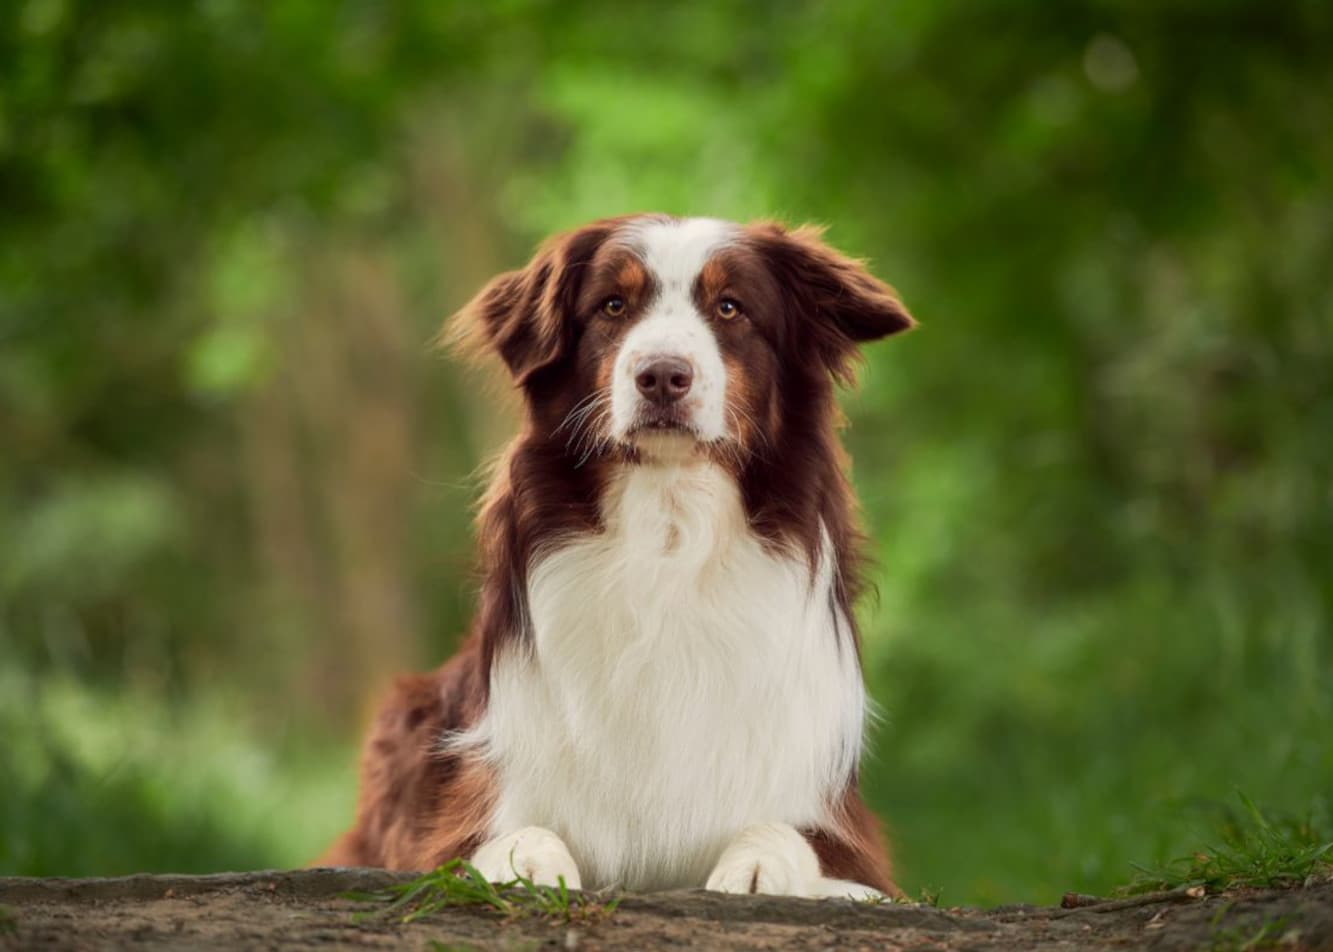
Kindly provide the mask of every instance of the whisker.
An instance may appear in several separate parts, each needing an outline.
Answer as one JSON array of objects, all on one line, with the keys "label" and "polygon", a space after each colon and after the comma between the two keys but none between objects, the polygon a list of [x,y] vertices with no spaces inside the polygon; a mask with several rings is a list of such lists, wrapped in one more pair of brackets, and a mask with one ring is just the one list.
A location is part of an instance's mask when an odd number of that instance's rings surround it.
[{"label": "whisker", "polygon": [[578,460],[575,464],[575,468],[581,468],[593,454],[601,452],[603,448],[611,446],[611,441],[606,434],[606,425],[609,421],[611,411],[610,400],[598,402],[596,414],[587,418],[592,424],[586,427],[574,452],[579,452],[580,446],[582,450]]},{"label": "whisker", "polygon": [[728,408],[746,421],[760,442],[767,446],[770,445],[768,438],[751,413],[743,407],[738,405],[735,405]]},{"label": "whisker", "polygon": [[577,429],[577,425],[600,400],[605,394],[605,390],[599,389],[593,391],[577,403],[565,417],[559,426],[552,432],[553,437],[567,426],[573,425]]},{"label": "whisker", "polygon": [[590,428],[586,425],[590,420],[590,415],[585,415],[572,430],[566,442],[566,449],[576,451],[580,447],[589,436]]},{"label": "whisker", "polygon": [[753,418],[743,407],[728,405],[725,410],[730,414],[731,427],[734,432],[722,438],[717,442],[724,443],[732,458],[739,468],[744,462],[742,454],[744,444],[741,438],[741,420],[743,419],[750,424],[750,428],[758,438],[758,445],[750,450],[754,455],[767,462],[768,458],[764,450],[768,445],[768,440],[755,422]]},{"label": "whisker", "polygon": [[596,436],[594,432],[597,423],[609,409],[610,395],[608,389],[603,388],[594,391],[578,403],[565,419],[555,433],[568,426],[570,431],[565,443],[566,452],[570,455],[581,455],[586,460],[586,447],[596,442]]}]

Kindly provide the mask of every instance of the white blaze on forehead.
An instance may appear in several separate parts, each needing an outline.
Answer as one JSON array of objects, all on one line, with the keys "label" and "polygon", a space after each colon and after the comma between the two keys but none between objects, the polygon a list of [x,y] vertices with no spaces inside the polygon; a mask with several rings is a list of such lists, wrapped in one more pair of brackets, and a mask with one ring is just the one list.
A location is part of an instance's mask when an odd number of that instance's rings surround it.
[{"label": "white blaze on forehead", "polygon": [[695,279],[709,258],[714,252],[734,239],[739,227],[732,223],[712,218],[688,218],[677,220],[653,220],[631,223],[626,227],[626,238],[637,251],[647,267],[659,281],[664,294],[670,290],[680,290],[688,297]]},{"label": "white blaze on forehead", "polygon": [[692,218],[680,220],[651,220],[628,225],[624,237],[643,262],[658,290],[648,309],[623,340],[612,375],[612,436],[625,439],[637,420],[642,403],[635,381],[636,367],[649,356],[669,356],[687,359],[695,373],[690,391],[682,405],[700,440],[717,440],[726,434],[725,415],[726,371],[714,333],[692,299],[697,278],[710,257],[734,238],[738,226],[717,219]]}]

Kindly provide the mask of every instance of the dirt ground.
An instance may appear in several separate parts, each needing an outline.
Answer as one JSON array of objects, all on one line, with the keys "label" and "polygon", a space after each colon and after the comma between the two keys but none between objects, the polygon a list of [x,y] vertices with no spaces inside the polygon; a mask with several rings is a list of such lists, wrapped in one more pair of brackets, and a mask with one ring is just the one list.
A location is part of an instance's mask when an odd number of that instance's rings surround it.
[{"label": "dirt ground", "polygon": [[731,897],[697,891],[626,897],[613,915],[600,921],[567,923],[539,918],[505,919],[476,908],[460,908],[406,925],[385,918],[357,919],[366,906],[340,897],[346,891],[379,888],[401,877],[368,870],[309,870],[197,876],[143,876],[83,880],[0,878],[0,949],[340,949],[404,948],[425,950],[778,949],[970,950],[1201,949],[1221,952],[1262,949],[1333,950],[1333,882],[1287,891],[1254,891],[1202,898],[1174,895],[1151,901],[1116,902],[1066,909],[1027,906],[948,910],[908,904],[872,905],[842,900],[811,901],[752,896]]}]

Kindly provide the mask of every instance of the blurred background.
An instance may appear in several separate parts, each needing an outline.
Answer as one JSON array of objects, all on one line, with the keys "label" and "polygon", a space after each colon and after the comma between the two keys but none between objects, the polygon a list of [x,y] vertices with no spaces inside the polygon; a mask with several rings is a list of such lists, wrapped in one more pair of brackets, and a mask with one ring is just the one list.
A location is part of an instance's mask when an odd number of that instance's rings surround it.
[{"label": "blurred background", "polygon": [[1199,843],[1201,816],[1240,790],[1277,813],[1327,817],[1333,770],[1333,9],[1323,2],[880,0],[656,3],[16,0],[0,5],[0,874],[106,874],[288,866],[310,861],[352,816],[357,736],[387,675],[442,661],[467,623],[473,596],[471,518],[479,466],[512,431],[513,407],[429,347],[441,321],[495,272],[522,264],[542,236],[598,216],[641,210],[826,222],[834,245],[870,259],[921,319],[920,331],[871,349],[859,392],[845,395],[855,479],[875,543],[877,598],[861,606],[867,676],[884,713],[863,772],[868,799],[890,826],[903,885],[942,891],[945,902],[1051,901],[1067,888],[1097,893]]}]

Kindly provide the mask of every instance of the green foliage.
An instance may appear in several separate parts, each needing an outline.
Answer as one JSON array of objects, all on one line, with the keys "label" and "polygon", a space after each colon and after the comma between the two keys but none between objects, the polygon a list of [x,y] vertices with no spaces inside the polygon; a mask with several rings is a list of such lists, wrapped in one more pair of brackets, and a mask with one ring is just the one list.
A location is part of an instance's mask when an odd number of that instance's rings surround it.
[{"label": "green foliage", "polygon": [[451,906],[475,906],[488,908],[507,917],[542,916],[567,922],[603,919],[612,915],[619,904],[619,899],[604,899],[568,890],[562,876],[555,887],[538,884],[521,875],[505,883],[491,883],[470,863],[457,858],[406,883],[396,884],[381,891],[348,893],[346,897],[364,902],[387,903],[384,907],[361,915],[397,917],[404,924],[425,917]]},{"label": "green foliage", "polygon": [[12,875],[123,875],[147,869],[182,873],[301,866],[323,849],[354,803],[354,778],[342,751],[303,751],[271,729],[260,741],[235,710],[198,695],[189,706],[150,700],[143,692],[133,695],[91,690],[66,678],[28,679],[0,670],[0,790],[0,870]]},{"label": "green foliage", "polygon": [[1333,873],[1333,830],[1328,827],[1327,816],[1271,820],[1245,794],[1238,794],[1242,810],[1219,807],[1218,841],[1188,856],[1178,858],[1160,867],[1139,867],[1139,875],[1127,890],[1134,893],[1196,885],[1202,885],[1217,891],[1235,887],[1273,888],[1301,885],[1318,875]]},{"label": "green foliage", "polygon": [[[30,689],[1,703],[0,782],[0,871],[80,873],[301,862],[350,814],[352,746],[368,692],[394,667],[435,662],[450,650],[470,613],[468,513],[478,465],[511,429],[505,414],[426,348],[442,317],[554,229],[636,209],[828,222],[829,236],[897,285],[923,327],[870,352],[861,390],[845,400],[880,597],[862,610],[867,679],[886,715],[862,774],[868,798],[888,822],[904,888],[936,884],[957,901],[1051,900],[1066,890],[1106,891],[1143,857],[1182,855],[1192,844],[1189,804],[1241,787],[1274,812],[1297,811],[1333,783],[1333,439],[1333,195],[1326,170],[1333,167],[1333,6],[1299,2],[821,3],[627,5],[590,2],[145,4],[123,0],[24,0],[0,6],[0,630],[0,665]],[[88,759],[96,749],[124,751],[116,764]]]}]

